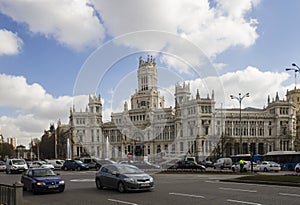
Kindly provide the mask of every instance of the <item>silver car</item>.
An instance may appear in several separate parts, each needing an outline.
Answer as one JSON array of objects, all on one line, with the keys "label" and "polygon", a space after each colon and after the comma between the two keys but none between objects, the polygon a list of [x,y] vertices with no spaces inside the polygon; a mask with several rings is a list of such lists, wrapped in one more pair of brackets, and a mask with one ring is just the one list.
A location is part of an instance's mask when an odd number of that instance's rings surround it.
[{"label": "silver car", "polygon": [[97,171],[95,179],[97,189],[103,189],[104,187],[116,189],[120,192],[130,191],[147,190],[152,190],[154,186],[154,181],[152,177],[141,170],[135,166],[126,164],[109,164],[111,165],[106,165],[102,166],[98,172]]},{"label": "silver car", "polygon": [[6,165],[4,161],[0,161],[0,171],[5,171],[6,169]]},{"label": "silver car", "polygon": [[273,171],[277,172],[281,170],[281,166],[277,163],[272,161],[262,161],[264,162],[260,162],[262,163],[258,165],[259,169],[259,171],[265,171],[263,172]]}]

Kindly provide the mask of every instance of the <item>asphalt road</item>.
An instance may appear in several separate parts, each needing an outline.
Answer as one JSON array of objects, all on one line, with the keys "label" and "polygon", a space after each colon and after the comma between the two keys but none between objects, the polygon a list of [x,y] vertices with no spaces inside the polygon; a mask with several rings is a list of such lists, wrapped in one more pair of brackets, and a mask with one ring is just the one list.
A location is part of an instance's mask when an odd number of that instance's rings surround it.
[{"label": "asphalt road", "polygon": [[[147,192],[120,193],[115,190],[106,189],[102,190],[97,190],[94,181],[95,171],[59,171],[66,182],[66,190],[62,193],[46,194],[34,195],[30,192],[23,192],[24,205],[106,205],[163,205],[180,205],[184,204],[188,205],[199,204],[203,205],[208,204],[242,204],[257,205],[261,204],[266,205],[281,205],[283,204],[296,205],[300,204],[300,188],[294,187],[262,185],[238,183],[221,182],[218,180],[235,177],[227,174],[207,174],[203,173],[199,174],[153,174],[155,182],[155,187],[153,191]],[[13,183],[20,180],[21,175],[7,175],[4,173],[0,173],[0,183]]]}]

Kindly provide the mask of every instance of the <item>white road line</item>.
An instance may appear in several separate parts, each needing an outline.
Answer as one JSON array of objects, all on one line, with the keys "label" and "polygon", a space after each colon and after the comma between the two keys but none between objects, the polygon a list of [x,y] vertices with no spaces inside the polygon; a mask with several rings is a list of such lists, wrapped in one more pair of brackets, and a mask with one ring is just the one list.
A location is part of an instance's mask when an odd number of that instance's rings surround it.
[{"label": "white road line", "polygon": [[[212,181],[204,181],[207,183],[219,183],[224,184],[225,182],[222,182],[214,180]],[[227,183],[228,182],[226,182],[226,183]]]},{"label": "white road line", "polygon": [[196,195],[187,194],[183,193],[168,193],[171,195],[181,196],[190,197],[202,198],[206,198],[204,196]]},{"label": "white road line", "polygon": [[290,196],[300,197],[300,195],[298,194],[284,193],[279,193],[279,195]]},{"label": "white road line", "polygon": [[123,204],[134,205],[138,205],[138,204],[124,201],[113,199],[108,199],[108,201],[110,201]]},{"label": "white road line", "polygon": [[238,203],[243,204],[256,205],[261,205],[261,204],[253,202],[239,201],[237,200],[227,199],[228,202]]},{"label": "white road line", "polygon": [[95,182],[95,179],[72,179],[69,181],[76,182]]},{"label": "white road line", "polygon": [[251,190],[237,189],[229,188],[219,187],[219,189],[224,190],[235,191],[248,192],[255,193],[258,191],[256,190]]}]

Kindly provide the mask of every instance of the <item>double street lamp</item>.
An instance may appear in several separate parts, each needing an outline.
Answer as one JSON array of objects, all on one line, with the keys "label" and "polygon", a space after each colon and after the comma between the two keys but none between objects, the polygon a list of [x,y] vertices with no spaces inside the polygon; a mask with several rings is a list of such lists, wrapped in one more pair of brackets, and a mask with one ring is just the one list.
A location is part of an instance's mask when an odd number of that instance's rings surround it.
[{"label": "double street lamp", "polygon": [[242,154],[242,130],[241,115],[241,105],[242,101],[245,97],[249,97],[250,95],[251,94],[247,93],[246,94],[242,96],[240,92],[238,97],[233,95],[230,95],[230,96],[231,99],[235,99],[239,101],[239,117],[240,133],[239,131],[240,137],[240,143],[239,154]]},{"label": "double street lamp", "polygon": [[295,88],[296,90],[296,86],[297,82],[296,80],[297,74],[297,72],[300,72],[300,69],[298,65],[294,63],[292,63],[292,66],[295,66],[292,68],[286,68],[286,71],[290,71],[291,70],[295,72]]}]

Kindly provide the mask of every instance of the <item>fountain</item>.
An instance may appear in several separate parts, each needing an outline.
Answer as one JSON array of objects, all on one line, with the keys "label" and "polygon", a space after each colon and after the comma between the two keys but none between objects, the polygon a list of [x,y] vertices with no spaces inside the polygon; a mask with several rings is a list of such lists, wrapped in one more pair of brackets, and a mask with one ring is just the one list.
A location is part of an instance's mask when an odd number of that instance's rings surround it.
[{"label": "fountain", "polygon": [[106,157],[105,155],[106,159],[109,159],[109,140],[107,135],[106,140],[106,151],[105,149],[106,153]]},{"label": "fountain", "polygon": [[70,154],[71,156],[70,152],[71,148],[70,150],[70,140],[71,139],[67,138],[67,159],[71,159],[71,157]]}]

